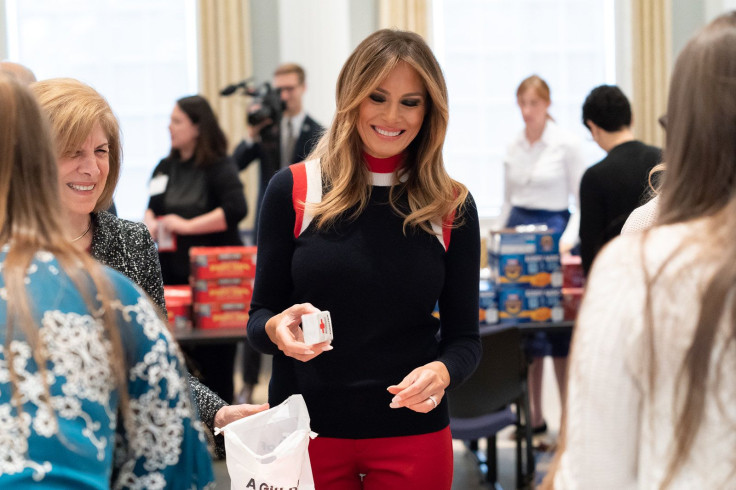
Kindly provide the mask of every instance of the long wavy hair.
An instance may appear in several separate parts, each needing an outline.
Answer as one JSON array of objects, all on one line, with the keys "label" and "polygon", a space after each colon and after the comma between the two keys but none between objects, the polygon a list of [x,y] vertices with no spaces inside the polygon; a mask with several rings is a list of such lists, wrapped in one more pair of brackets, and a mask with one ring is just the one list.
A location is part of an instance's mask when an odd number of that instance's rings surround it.
[{"label": "long wavy hair", "polygon": [[57,158],[73,155],[90,134],[95,124],[99,123],[109,143],[109,171],[104,188],[94,208],[95,212],[108,209],[112,205],[114,192],[119,179],[122,156],[122,149],[119,123],[106,99],[93,88],[77,80],[69,78],[58,78],[44,80],[31,84],[30,88],[49,120],[54,138]]},{"label": "long wavy hair", "polygon": [[43,250],[53,253],[62,268],[80,291],[90,311],[97,311],[101,303],[104,312],[100,318],[112,347],[110,361],[115,383],[119,390],[123,408],[128,402],[122,346],[114,315],[108,305],[113,297],[111,287],[101,267],[87,253],[78,250],[68,241],[62,222],[59,194],[56,157],[46,117],[32,94],[15,79],[0,73],[0,181],[0,243],[10,244],[2,269],[7,295],[7,315],[5,319],[5,355],[12,388],[12,401],[18,412],[22,412],[22,398],[19,389],[19,381],[14,362],[14,352],[10,347],[11,340],[19,336],[25,338],[30,346],[43,383],[47,401],[51,404],[47,379],[47,352],[39,335],[39,329],[34,319],[25,284],[26,272],[36,253]]},{"label": "long wavy hair", "polygon": [[[371,183],[370,173],[363,160],[363,144],[356,128],[360,104],[371,94],[399,63],[404,62],[411,66],[420,76],[427,92],[427,109],[419,132],[408,148],[406,162],[397,172],[402,183],[392,186],[390,193],[390,203],[396,213],[404,218],[404,232],[409,227],[418,227],[432,234],[431,221],[444,221],[454,210],[460,218],[468,190],[464,185],[450,178],[445,169],[442,152],[448,121],[448,104],[446,84],[439,64],[425,41],[415,33],[397,30],[383,29],[373,33],[358,45],[344,65],[339,75],[336,90],[336,112],[331,126],[323,136],[310,158],[320,158],[323,182],[326,192],[321,203],[313,206],[315,221],[319,229],[327,228],[341,218],[354,219],[365,209],[370,195]],[[398,207],[398,200],[403,193],[407,193],[409,210],[405,212]]]}]

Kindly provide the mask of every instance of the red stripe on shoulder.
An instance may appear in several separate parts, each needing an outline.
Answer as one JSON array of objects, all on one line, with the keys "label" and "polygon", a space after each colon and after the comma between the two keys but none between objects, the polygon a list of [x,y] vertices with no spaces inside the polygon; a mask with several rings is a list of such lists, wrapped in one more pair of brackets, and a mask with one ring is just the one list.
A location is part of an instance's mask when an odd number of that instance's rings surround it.
[{"label": "red stripe on shoulder", "polygon": [[442,226],[443,240],[445,247],[445,251],[449,251],[449,247],[452,229],[454,223],[456,212],[454,209],[451,213],[443,223]]},{"label": "red stripe on shoulder", "polygon": [[292,197],[292,202],[296,215],[294,231],[294,237],[297,238],[300,234],[304,216],[304,204],[306,200],[307,192],[307,179],[306,166],[304,162],[296,164],[290,165],[289,168],[292,173],[293,180]]}]

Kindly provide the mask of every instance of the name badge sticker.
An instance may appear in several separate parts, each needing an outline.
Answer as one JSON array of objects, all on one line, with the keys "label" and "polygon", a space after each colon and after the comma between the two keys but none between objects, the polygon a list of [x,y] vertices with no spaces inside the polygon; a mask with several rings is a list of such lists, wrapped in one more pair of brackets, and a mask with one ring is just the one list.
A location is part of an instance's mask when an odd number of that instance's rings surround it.
[{"label": "name badge sticker", "polygon": [[149,184],[149,195],[154,196],[159,195],[165,192],[167,186],[168,180],[168,175],[159,175],[153,178],[152,178]]}]

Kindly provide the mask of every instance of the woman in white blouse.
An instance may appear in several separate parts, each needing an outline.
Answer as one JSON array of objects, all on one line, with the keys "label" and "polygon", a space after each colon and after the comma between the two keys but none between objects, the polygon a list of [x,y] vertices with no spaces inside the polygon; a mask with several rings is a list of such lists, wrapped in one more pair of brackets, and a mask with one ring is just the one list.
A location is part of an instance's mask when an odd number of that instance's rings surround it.
[{"label": "woman in white blouse", "polygon": [[675,64],[670,86],[665,156],[667,167],[654,228],[617,238],[595,259],[577,323],[571,365],[562,442],[556,468],[547,480],[557,489],[733,489],[736,478],[736,262],[736,10],[715,19],[686,45]]},{"label": "woman in white blouse", "polygon": [[[549,85],[537,75],[532,75],[521,82],[517,90],[517,101],[526,126],[509,146],[504,163],[505,179],[505,195],[501,218],[501,223],[508,227],[521,225],[542,224],[563,233],[560,243],[560,251],[568,251],[575,244],[578,235],[579,215],[577,210],[572,218],[569,209],[571,202],[577,209],[579,183],[585,168],[578,138],[558,126],[548,113],[551,102]],[[527,354],[532,360],[529,373],[532,427],[535,433],[543,433],[547,430],[542,411],[542,397],[543,357],[549,355],[553,357],[560,395],[564,397],[566,363],[570,339],[570,335],[562,334],[551,336],[541,333],[528,341],[526,347]]]}]

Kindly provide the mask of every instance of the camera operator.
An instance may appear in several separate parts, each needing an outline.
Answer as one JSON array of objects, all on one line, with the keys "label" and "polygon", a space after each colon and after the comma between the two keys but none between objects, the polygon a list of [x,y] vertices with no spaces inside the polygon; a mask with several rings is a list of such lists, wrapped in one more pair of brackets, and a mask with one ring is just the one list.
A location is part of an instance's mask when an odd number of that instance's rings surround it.
[{"label": "camera operator", "polygon": [[[242,141],[234,151],[233,157],[239,169],[244,170],[254,159],[260,159],[260,178],[254,232],[257,231],[258,214],[263,194],[270,179],[278,170],[291,164],[303,161],[316,145],[323,130],[322,126],[303,111],[302,98],[306,89],[304,68],[294,63],[287,63],[279,66],[274,72],[273,83],[276,90],[280,92],[280,97],[283,105],[280,120],[267,119],[254,126],[248,125],[249,135],[254,143]],[[261,108],[255,107],[250,110],[251,114]]]},{"label": "camera operator", "polygon": [[[267,92],[248,112],[249,125],[248,130],[252,145],[244,140],[235,149],[233,158],[240,170],[244,169],[255,159],[260,159],[260,173],[259,188],[254,226],[254,237],[256,237],[260,205],[266,188],[270,179],[278,170],[291,164],[303,161],[313,149],[322,133],[323,127],[303,111],[302,98],[306,89],[304,69],[297,64],[287,63],[279,66],[274,72],[273,85],[277,92]],[[244,386],[237,399],[240,403],[251,403],[253,387],[257,384],[260,371],[261,355],[246,342],[243,376]],[[274,95],[280,96],[281,108],[274,100]],[[263,115],[273,115],[263,120]]]}]

